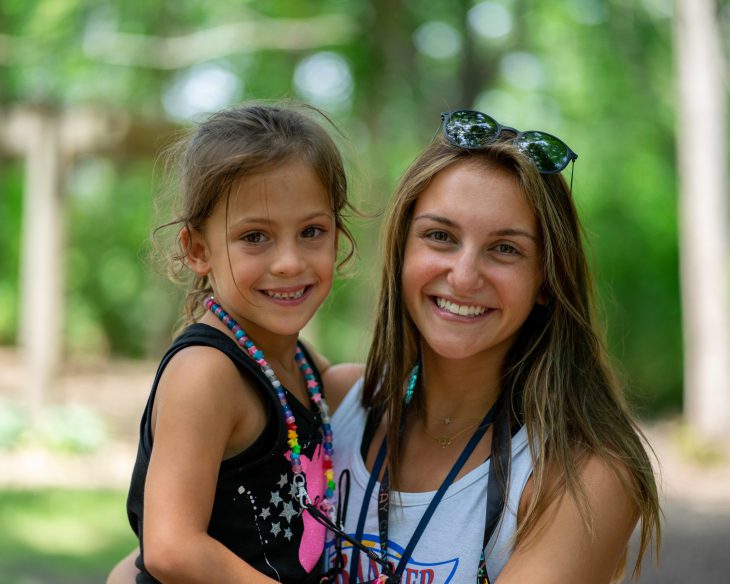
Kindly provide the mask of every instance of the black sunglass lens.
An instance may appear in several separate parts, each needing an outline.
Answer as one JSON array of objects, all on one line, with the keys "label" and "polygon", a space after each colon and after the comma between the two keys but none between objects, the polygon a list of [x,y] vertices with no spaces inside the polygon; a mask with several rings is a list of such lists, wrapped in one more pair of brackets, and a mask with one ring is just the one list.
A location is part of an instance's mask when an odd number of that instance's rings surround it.
[{"label": "black sunglass lens", "polygon": [[479,112],[465,111],[458,111],[451,114],[443,129],[448,140],[454,144],[464,148],[478,148],[488,143],[497,137],[499,129],[499,125],[494,119],[487,115]]},{"label": "black sunglass lens", "polygon": [[571,160],[570,151],[566,144],[552,135],[537,131],[529,131],[520,135],[515,144],[527,155],[532,159],[541,173],[548,174],[559,172],[565,168]]}]

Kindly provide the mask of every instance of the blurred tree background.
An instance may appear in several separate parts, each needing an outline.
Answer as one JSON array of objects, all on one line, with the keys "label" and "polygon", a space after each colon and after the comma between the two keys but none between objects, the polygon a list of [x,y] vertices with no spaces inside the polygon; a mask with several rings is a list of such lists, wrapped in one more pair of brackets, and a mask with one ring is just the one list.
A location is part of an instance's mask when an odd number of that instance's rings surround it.
[{"label": "blurred tree background", "polygon": [[[346,136],[338,138],[350,163],[355,203],[372,215],[382,208],[402,171],[437,131],[440,111],[474,107],[520,129],[543,129],[561,137],[581,156],[575,165],[574,192],[589,237],[610,347],[624,369],[630,392],[646,415],[680,408],[682,383],[675,154],[675,96],[671,39],[672,0],[566,0],[557,4],[530,0],[327,0],[262,2],[177,0],[173,1],[3,0],[0,6],[0,114],[19,104],[33,104],[56,112],[81,108],[127,113],[139,124],[168,128],[155,139],[160,147],[173,136],[173,127],[183,128],[211,111],[243,100],[293,98],[318,105],[331,114]],[[157,157],[132,150],[122,154],[90,154],[77,158],[66,178],[64,352],[71,359],[95,357],[159,357],[177,324],[180,294],[149,267],[147,236],[157,221],[153,199],[160,185]],[[354,220],[360,252],[355,275],[341,280],[308,334],[331,360],[364,359],[377,280],[378,219]],[[16,345],[19,307],[19,250],[23,181],[22,160],[5,158],[0,169],[0,344]],[[730,2],[723,0],[718,17],[727,39],[730,35]]]}]

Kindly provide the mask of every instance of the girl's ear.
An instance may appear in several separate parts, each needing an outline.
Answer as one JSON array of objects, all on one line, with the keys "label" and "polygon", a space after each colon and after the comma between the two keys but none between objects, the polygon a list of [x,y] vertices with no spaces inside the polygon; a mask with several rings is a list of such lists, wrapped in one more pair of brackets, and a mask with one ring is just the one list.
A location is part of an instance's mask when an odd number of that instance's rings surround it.
[{"label": "girl's ear", "polygon": [[185,254],[185,263],[191,270],[199,276],[206,276],[210,271],[209,255],[207,245],[202,233],[192,227],[185,225],[180,232],[180,242]]}]

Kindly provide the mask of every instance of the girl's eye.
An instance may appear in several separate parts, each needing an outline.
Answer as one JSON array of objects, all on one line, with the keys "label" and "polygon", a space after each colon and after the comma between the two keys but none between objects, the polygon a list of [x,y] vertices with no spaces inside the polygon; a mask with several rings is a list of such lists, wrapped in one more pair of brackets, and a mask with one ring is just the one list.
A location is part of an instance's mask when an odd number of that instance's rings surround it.
[{"label": "girl's eye", "polygon": [[325,231],[321,227],[313,226],[307,226],[302,232],[302,237],[306,239],[312,238],[316,237]]},{"label": "girl's eye", "polygon": [[254,244],[258,244],[263,243],[266,239],[265,233],[260,232],[256,231],[254,232],[250,232],[243,235],[241,239],[247,243]]}]

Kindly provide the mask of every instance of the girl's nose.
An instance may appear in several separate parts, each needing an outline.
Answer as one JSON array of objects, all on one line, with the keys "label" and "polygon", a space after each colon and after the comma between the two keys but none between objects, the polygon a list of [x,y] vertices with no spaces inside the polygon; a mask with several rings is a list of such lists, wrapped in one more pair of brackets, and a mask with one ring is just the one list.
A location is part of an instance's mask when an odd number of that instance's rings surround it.
[{"label": "girl's nose", "polygon": [[479,288],[483,285],[484,281],[478,255],[467,250],[463,250],[453,258],[453,263],[448,273],[447,281],[454,292],[471,292]]},{"label": "girl's nose", "polygon": [[286,276],[293,276],[302,272],[305,268],[305,260],[302,252],[296,244],[290,243],[279,243],[276,247],[275,254],[271,266],[271,271],[277,275]]}]

